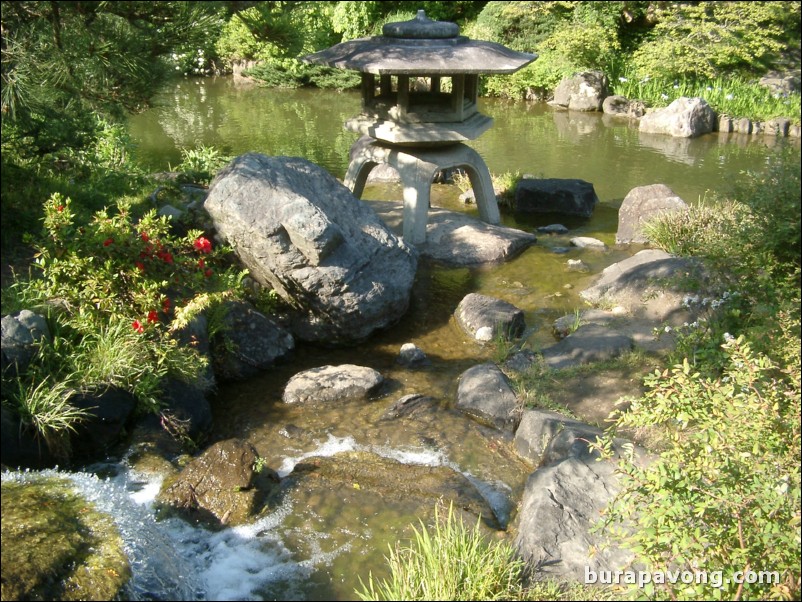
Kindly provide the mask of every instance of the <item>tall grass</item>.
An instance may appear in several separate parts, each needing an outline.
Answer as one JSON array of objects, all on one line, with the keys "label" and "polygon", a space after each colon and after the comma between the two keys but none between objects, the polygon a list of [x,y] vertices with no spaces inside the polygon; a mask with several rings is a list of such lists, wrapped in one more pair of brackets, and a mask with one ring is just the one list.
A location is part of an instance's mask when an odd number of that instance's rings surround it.
[{"label": "tall grass", "polygon": [[74,432],[76,425],[87,417],[87,412],[72,405],[69,400],[74,391],[68,381],[56,381],[47,375],[41,378],[22,379],[16,380],[16,386],[11,392],[8,403],[15,405],[22,424],[32,427],[36,434],[42,438],[51,452],[61,456],[67,456],[68,439],[64,436],[69,432]]},{"label": "tall grass", "polygon": [[449,506],[448,515],[442,520],[436,511],[434,531],[421,524],[421,530],[414,529],[415,537],[409,546],[396,545],[387,559],[391,570],[390,579],[375,582],[371,573],[366,584],[360,579],[361,589],[355,593],[363,600],[482,600],[521,599],[524,592],[522,581],[524,563],[515,557],[512,547],[503,542],[488,543],[478,527],[468,528],[461,519],[455,516],[453,506]]},{"label": "tall grass", "polygon": [[610,83],[613,94],[640,100],[652,107],[664,107],[680,97],[701,97],[719,114],[734,117],[747,117],[754,120],[764,121],[781,117],[789,118],[795,123],[800,124],[801,97],[799,92],[784,96],[774,93],[768,88],[741,77],[735,76],[722,77],[711,80],[682,79],[674,80],[665,80],[639,76],[630,70],[611,76]]}]

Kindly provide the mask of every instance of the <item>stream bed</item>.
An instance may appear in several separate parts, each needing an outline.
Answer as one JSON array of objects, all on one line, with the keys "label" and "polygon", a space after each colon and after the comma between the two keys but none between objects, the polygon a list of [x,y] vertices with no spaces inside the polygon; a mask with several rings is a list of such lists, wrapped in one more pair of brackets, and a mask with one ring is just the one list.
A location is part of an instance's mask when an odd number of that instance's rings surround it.
[{"label": "stream bed", "polygon": [[[466,479],[491,508],[498,524],[492,529],[498,539],[511,538],[506,529],[514,519],[520,495],[532,467],[514,454],[510,435],[486,426],[453,409],[459,375],[473,365],[499,360],[498,346],[478,344],[459,329],[452,314],[465,294],[476,292],[506,300],[524,311],[527,328],[518,345],[536,351],[553,342],[552,322],[584,305],[578,296],[605,267],[632,255],[636,249],[615,246],[618,211],[622,198],[634,187],[663,182],[689,203],[699,202],[713,191],[725,192],[743,171],[760,169],[777,145],[800,143],[759,137],[712,134],[691,140],[640,135],[635,125],[594,115],[557,112],[544,105],[481,98],[480,110],[494,118],[496,124],[474,144],[493,173],[518,172],[538,177],[583,179],[593,184],[601,202],[590,219],[546,215],[516,216],[502,210],[503,225],[530,231],[557,222],[570,228],[568,236],[540,235],[537,244],[502,265],[457,268],[421,262],[408,311],[398,323],[354,348],[334,349],[298,344],[291,360],[245,382],[222,384],[211,399],[215,418],[211,442],[237,437],[253,445],[268,467],[284,478],[300,463],[341,454],[361,454],[387,464],[388,482],[384,488],[366,488],[355,478],[330,479],[325,487],[299,486],[283,495],[250,524],[213,531],[173,518],[158,520],[151,508],[162,479],[158,474],[138,471],[128,458],[85,473],[44,472],[45,476],[67,478],[100,509],[114,516],[136,575],[126,596],[132,599],[260,600],[353,600],[361,579],[386,577],[388,546],[407,541],[422,524],[432,522],[438,499],[425,509],[408,503],[389,477],[399,465],[446,468]],[[253,151],[306,157],[342,179],[353,136],[341,124],[359,111],[359,94],[236,87],[227,77],[184,81],[162,94],[156,108],[131,118],[129,128],[141,161],[155,171],[180,163],[180,149],[212,144],[231,156]],[[374,368],[385,377],[384,389],[373,399],[314,406],[283,404],[282,388],[294,374],[310,368],[348,363]],[[418,394],[432,399],[422,412],[387,420],[387,408],[404,396]],[[433,185],[432,204],[473,214],[476,208],[460,204],[456,185]],[[398,184],[369,184],[362,199],[371,204],[401,198]],[[431,362],[418,370],[404,367],[397,360],[404,343],[415,343]],[[607,244],[607,251],[569,249],[569,237],[592,236]],[[586,273],[566,270],[567,259],[581,259],[590,267]],[[3,481],[41,478],[38,473],[4,473]]]}]

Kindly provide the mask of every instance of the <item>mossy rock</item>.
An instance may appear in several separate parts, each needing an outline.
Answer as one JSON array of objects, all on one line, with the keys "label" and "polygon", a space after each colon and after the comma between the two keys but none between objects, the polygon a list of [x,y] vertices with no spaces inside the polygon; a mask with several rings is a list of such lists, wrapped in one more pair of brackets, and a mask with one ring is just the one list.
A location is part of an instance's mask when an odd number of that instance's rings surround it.
[{"label": "mossy rock", "polygon": [[43,478],[30,482],[2,482],[2,600],[114,600],[131,577],[131,571],[121,537],[110,517],[96,510],[89,502],[77,495],[68,481],[56,478]]}]

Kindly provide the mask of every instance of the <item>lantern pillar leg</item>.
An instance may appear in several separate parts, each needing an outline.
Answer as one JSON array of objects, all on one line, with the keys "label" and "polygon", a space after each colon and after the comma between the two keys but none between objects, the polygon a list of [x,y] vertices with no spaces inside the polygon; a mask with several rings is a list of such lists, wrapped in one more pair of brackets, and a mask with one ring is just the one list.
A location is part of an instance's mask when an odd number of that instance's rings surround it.
[{"label": "lantern pillar leg", "polygon": [[425,243],[428,212],[430,201],[430,191],[433,178],[438,169],[437,165],[424,161],[408,153],[400,152],[392,163],[399,173],[403,186],[403,239],[410,244],[420,244]]}]

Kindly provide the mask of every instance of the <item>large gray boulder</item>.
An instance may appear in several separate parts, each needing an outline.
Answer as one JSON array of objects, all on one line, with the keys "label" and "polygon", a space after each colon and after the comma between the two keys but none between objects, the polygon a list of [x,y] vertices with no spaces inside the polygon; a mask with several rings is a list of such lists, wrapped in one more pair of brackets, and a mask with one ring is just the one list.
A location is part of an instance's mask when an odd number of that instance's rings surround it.
[{"label": "large gray boulder", "polygon": [[219,234],[228,241],[254,278],[263,285],[271,287],[296,310],[292,324],[293,334],[301,340],[331,344],[352,344],[367,338],[373,331],[393,324],[407,311],[417,265],[417,253],[388,229],[368,206],[357,199],[347,189],[325,170],[302,158],[274,157],[249,152],[233,160],[213,181],[205,205]]},{"label": "large gray boulder", "polygon": [[551,104],[575,111],[601,111],[603,100],[607,97],[608,83],[607,78],[602,72],[590,71],[577,74],[572,77],[563,79],[558,85],[554,93],[554,98]]},{"label": "large gray boulder", "polygon": [[616,235],[616,243],[645,243],[649,241],[643,230],[644,223],[662,214],[678,211],[688,211],[688,205],[667,186],[663,184],[656,184],[633,188],[625,197],[619,210],[618,229]]},{"label": "large gray boulder", "polygon": [[566,460],[533,471],[526,484],[520,510],[515,522],[515,548],[534,570],[533,578],[553,577],[583,582],[586,570],[599,571],[624,570],[634,558],[632,554],[620,548],[606,534],[592,531],[600,520],[601,514],[617,493],[618,483],[614,462],[569,456]]},{"label": "large gray boulder", "polygon": [[717,117],[715,112],[704,99],[697,97],[680,97],[674,101],[667,107],[650,112],[642,117],[639,126],[639,131],[645,133],[667,134],[675,137],[692,138],[713,131],[717,124]]}]

